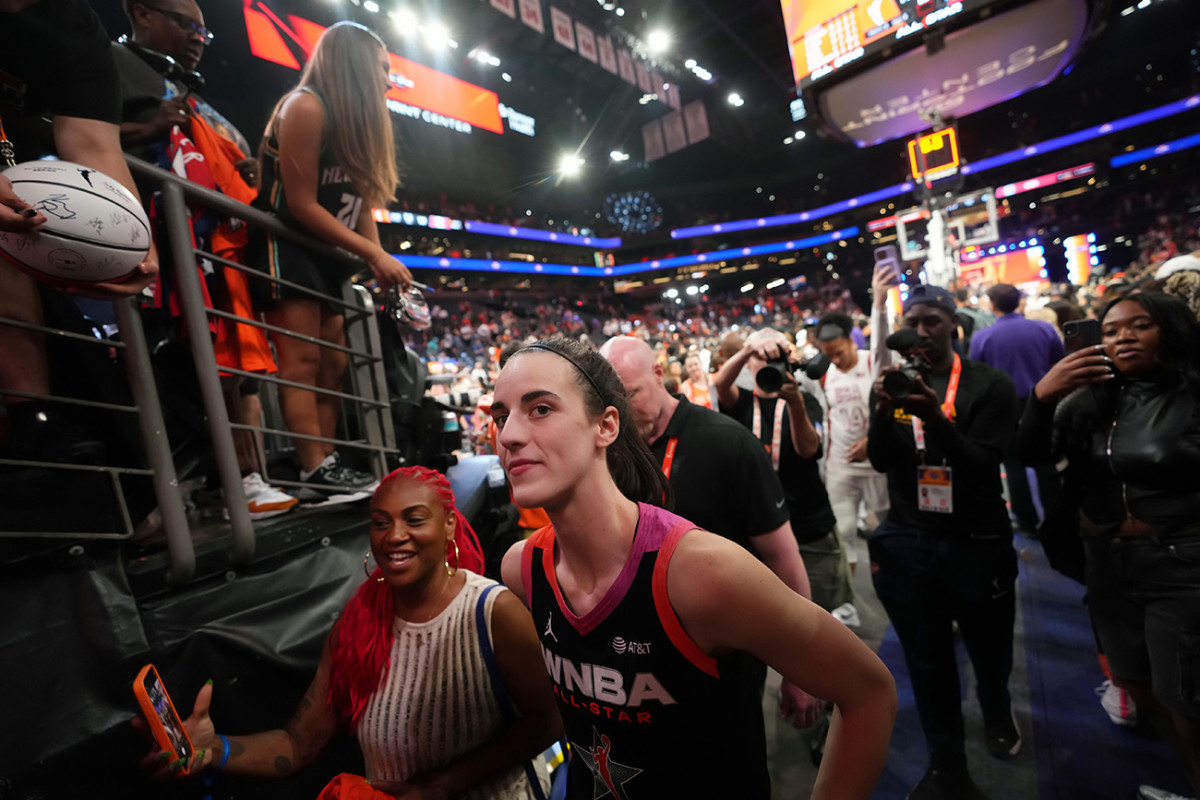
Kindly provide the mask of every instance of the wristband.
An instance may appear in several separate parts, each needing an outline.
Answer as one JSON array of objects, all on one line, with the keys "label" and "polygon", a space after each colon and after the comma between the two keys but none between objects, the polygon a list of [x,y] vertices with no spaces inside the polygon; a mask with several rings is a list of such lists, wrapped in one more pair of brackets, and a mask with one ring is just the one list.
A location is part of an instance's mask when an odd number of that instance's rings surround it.
[{"label": "wristband", "polygon": [[222,741],[223,747],[223,754],[219,762],[215,767],[215,771],[220,772],[225,767],[230,755],[230,744],[228,738],[222,734],[217,734],[218,738]]}]

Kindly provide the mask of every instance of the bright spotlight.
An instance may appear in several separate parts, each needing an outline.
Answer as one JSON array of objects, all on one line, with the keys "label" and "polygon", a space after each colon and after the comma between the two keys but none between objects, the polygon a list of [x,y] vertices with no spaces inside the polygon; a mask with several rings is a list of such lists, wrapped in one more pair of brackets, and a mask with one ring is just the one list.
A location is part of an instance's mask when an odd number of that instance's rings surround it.
[{"label": "bright spotlight", "polygon": [[803,140],[806,136],[806,131],[802,130],[797,130],[794,135],[794,139],[798,141]]},{"label": "bright spotlight", "polygon": [[696,59],[688,59],[684,65],[686,69],[693,70],[698,66]]},{"label": "bright spotlight", "polygon": [[665,30],[657,29],[649,33],[647,39],[647,45],[651,53],[661,53],[665,51],[669,48],[671,41],[670,35]]},{"label": "bright spotlight", "polygon": [[745,103],[744,99],[738,93],[734,92],[728,95],[727,100],[729,104],[735,107],[742,107]]},{"label": "bright spotlight", "polygon": [[625,15],[625,11],[622,7],[618,7],[615,11],[616,15],[620,17]]},{"label": "bright spotlight", "polygon": [[746,283],[740,287],[741,293],[745,293],[750,291],[754,289],[754,283]]},{"label": "bright spotlight", "polygon": [[686,287],[686,295],[693,296],[699,293],[699,288],[694,285]]},{"label": "bright spotlight", "polygon": [[415,13],[408,9],[400,9],[389,13],[389,17],[392,19],[395,30],[399,33],[404,34],[408,34],[417,30],[419,26],[419,21]]},{"label": "bright spotlight", "polygon": [[610,158],[616,162],[622,162],[627,161],[631,158],[629,154],[618,150],[614,150],[610,152]]},{"label": "bright spotlight", "polygon": [[433,23],[423,28],[421,32],[425,34],[427,44],[433,49],[438,50],[445,49],[449,44],[451,40],[449,30],[443,25],[439,23]]},{"label": "bright spotlight", "polygon": [[364,0],[363,4],[363,8],[367,11],[373,13],[379,13],[379,7],[378,3],[373,0]]},{"label": "bright spotlight", "polygon": [[560,158],[558,172],[565,177],[576,177],[581,173],[585,160],[576,154],[565,154]]}]

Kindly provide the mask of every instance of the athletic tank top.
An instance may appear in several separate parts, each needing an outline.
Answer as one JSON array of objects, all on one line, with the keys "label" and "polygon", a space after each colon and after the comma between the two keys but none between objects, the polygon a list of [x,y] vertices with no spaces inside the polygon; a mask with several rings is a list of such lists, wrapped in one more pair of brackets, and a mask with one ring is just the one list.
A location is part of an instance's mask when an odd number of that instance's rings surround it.
[{"label": "athletic tank top", "polygon": [[[317,202],[341,223],[352,230],[356,229],[360,215],[363,210],[364,201],[358,188],[341,166],[334,162],[331,148],[326,137],[319,156]],[[298,230],[304,230],[303,226],[292,216],[287,204],[284,188],[279,171],[279,155],[277,138],[273,130],[268,136],[263,149],[263,167],[258,198],[255,205],[269,211],[287,225]],[[328,133],[330,122],[328,111],[322,98],[315,90],[306,87],[299,90],[313,95],[321,103],[326,120],[326,132]]]},{"label": "athletic tank top", "polygon": [[554,569],[555,533],[550,525],[533,534],[525,546],[522,566],[525,590],[572,752],[567,798],[630,800],[637,798],[770,798],[762,706],[753,675],[753,659],[742,651],[717,660],[703,653],[683,630],[668,600],[666,578],[672,552],[682,536],[697,526],[657,507],[639,504],[639,520],[630,556],[615,583],[596,607],[582,618],[572,613],[562,598]]}]

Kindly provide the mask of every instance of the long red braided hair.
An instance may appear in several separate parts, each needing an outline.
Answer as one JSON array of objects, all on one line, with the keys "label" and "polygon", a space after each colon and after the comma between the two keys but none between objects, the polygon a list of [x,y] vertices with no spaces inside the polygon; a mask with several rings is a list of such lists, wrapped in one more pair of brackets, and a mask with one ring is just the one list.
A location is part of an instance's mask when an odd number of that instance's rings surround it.
[{"label": "long red braided hair", "polygon": [[[344,608],[331,637],[331,667],[329,703],[341,722],[354,729],[370,698],[387,676],[393,639],[394,593],[386,582],[377,580],[383,572],[377,567]],[[388,475],[375,491],[371,502],[390,486],[403,479],[418,480],[434,489],[447,515],[456,518],[455,539],[458,543],[458,566],[482,574],[484,567],[482,550],[475,532],[456,506],[454,496],[447,478],[439,472],[423,466],[399,468]],[[448,544],[447,561],[453,565],[453,546]]]}]

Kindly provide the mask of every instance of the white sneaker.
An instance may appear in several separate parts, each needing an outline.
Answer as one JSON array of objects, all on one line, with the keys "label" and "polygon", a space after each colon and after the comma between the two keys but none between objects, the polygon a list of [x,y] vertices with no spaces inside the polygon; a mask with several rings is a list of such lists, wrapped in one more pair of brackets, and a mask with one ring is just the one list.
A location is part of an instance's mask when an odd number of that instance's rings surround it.
[{"label": "white sneaker", "polygon": [[1122,726],[1137,726],[1137,711],[1135,703],[1130,697],[1127,691],[1113,684],[1111,680],[1107,680],[1095,689],[1095,693],[1100,696],[1100,703],[1114,724]]},{"label": "white sneaker", "polygon": [[1194,800],[1194,799],[1165,790],[1147,785],[1140,785],[1138,792],[1138,796],[1139,800]]},{"label": "white sneaker", "polygon": [[299,503],[299,499],[280,490],[268,484],[259,473],[253,472],[242,478],[242,485],[248,504],[251,520],[262,520],[282,514],[290,510]]},{"label": "white sneaker", "polygon": [[832,615],[841,622],[849,627],[860,627],[861,623],[859,615],[855,606],[851,603],[847,602],[836,608],[831,611]]}]

